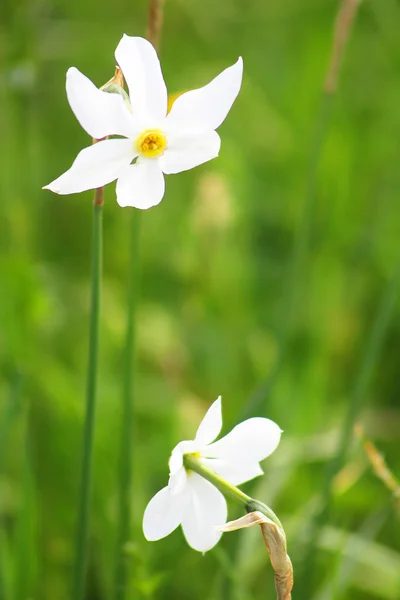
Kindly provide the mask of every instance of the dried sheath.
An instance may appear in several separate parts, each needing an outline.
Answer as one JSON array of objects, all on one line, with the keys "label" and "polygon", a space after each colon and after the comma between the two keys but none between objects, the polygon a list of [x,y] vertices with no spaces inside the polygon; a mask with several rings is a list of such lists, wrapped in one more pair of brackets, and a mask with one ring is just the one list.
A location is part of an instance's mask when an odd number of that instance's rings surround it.
[{"label": "dried sheath", "polygon": [[247,514],[237,520],[226,523],[224,526],[217,528],[221,531],[227,532],[256,525],[260,525],[265,544],[269,553],[271,562],[274,572],[275,585],[277,594],[277,600],[291,600],[291,592],[293,585],[293,570],[291,561],[287,553],[286,538],[284,530],[260,512],[256,511]]}]

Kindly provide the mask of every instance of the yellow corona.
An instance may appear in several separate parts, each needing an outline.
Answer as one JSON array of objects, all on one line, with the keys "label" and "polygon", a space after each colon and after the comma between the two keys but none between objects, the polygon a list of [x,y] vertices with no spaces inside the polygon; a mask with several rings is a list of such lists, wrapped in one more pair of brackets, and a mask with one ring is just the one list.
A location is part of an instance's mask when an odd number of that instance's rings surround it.
[{"label": "yellow corona", "polygon": [[136,148],[139,153],[143,156],[150,158],[154,158],[160,156],[166,149],[167,145],[167,141],[164,133],[160,130],[145,130],[136,140]]}]

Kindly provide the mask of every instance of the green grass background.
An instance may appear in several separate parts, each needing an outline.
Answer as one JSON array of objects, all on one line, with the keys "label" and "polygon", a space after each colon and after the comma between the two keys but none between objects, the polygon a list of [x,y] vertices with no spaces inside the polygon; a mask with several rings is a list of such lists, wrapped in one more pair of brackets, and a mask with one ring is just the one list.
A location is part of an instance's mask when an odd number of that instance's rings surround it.
[{"label": "green grass background", "polygon": [[[146,502],[167,482],[169,452],[179,440],[191,437],[209,404],[222,393],[225,432],[246,415],[269,416],[285,430],[278,451],[264,463],[266,475],[242,488],[270,505],[284,523],[297,579],[292,597],[310,600],[400,600],[400,515],[388,490],[374,477],[359,441],[354,439],[343,470],[335,481],[333,507],[318,536],[314,562],[307,563],[313,519],[320,503],[327,465],[335,453],[351,398],[359,394],[359,418],[395,473],[400,474],[400,310],[392,280],[400,255],[400,77],[399,3],[394,0],[366,0],[360,7],[329,118],[319,162],[309,167],[338,3],[332,0],[167,0],[161,52],[164,73],[170,92],[201,86],[243,54],[245,70],[242,92],[220,131],[222,142],[221,157],[190,172],[169,176],[163,204],[142,214],[140,302],[137,315],[138,359],[135,388],[134,466],[132,542],[127,549],[130,572],[128,599],[256,600],[274,597],[273,574],[258,531],[225,534],[218,546],[204,557],[187,546],[180,531],[157,543],[145,542],[140,525]],[[70,597],[87,356],[90,272],[92,192],[62,198],[40,189],[67,169],[79,150],[90,142],[68,107],[64,87],[66,69],[74,64],[100,86],[111,77],[114,65],[113,53],[122,33],[144,35],[148,8],[145,1],[2,0],[0,32],[0,600],[65,600]],[[114,184],[107,186],[104,214],[104,272],[99,389],[95,447],[88,600],[112,599],[123,355],[129,255],[128,210],[116,205]],[[303,218],[311,170],[316,173],[315,194],[306,222],[307,239],[293,287],[290,283],[293,249]],[[365,379],[361,380],[374,323],[390,293],[391,310],[381,344],[377,344]],[[287,331],[286,351],[279,361],[281,332]],[[230,517],[240,515],[232,505]]]}]

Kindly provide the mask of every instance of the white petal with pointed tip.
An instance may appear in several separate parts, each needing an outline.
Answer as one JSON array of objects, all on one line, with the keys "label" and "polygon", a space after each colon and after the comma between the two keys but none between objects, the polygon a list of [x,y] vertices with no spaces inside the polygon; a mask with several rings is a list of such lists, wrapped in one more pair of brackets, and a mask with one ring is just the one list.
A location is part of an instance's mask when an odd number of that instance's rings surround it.
[{"label": "white petal with pointed tip", "polygon": [[221,439],[208,446],[207,451],[207,457],[212,457],[225,459],[233,463],[238,460],[243,456],[246,462],[259,462],[268,456],[275,450],[279,443],[282,432],[278,425],[269,419],[259,417],[255,417],[247,420],[239,424],[228,434]]},{"label": "white petal with pointed tip", "polygon": [[156,494],[150,501],[145,510],[143,521],[143,531],[147,540],[154,541],[161,539],[165,537],[175,530],[181,523],[182,518],[187,510],[189,495],[185,492],[181,494],[172,496],[168,488],[169,487],[165,487]]},{"label": "white petal with pointed tip", "polygon": [[223,525],[226,521],[227,515],[227,506],[224,496],[211,484],[195,473],[191,473],[188,479],[188,487],[191,497],[189,508],[184,513],[182,519],[182,528],[186,539],[189,545],[196,550],[202,552],[206,552],[216,545],[222,534],[214,528],[219,525]]},{"label": "white petal with pointed tip", "polygon": [[213,130],[219,127],[226,117],[239,92],[241,84],[243,71],[243,62],[240,57],[236,63],[222,72],[207,85],[201,88],[189,91],[183,94],[176,99],[167,118],[168,127],[184,132],[191,132]]},{"label": "white petal with pointed tip", "polygon": [[221,430],[222,426],[221,396],[219,396],[217,400],[211,405],[199,426],[196,434],[195,441],[199,446],[206,446],[212,442],[217,437]]},{"label": "white petal with pointed tip", "polygon": [[67,70],[66,83],[66,90],[69,103],[78,121],[83,128],[92,138],[100,139],[110,135],[120,135],[126,137],[132,137],[138,133],[134,118],[127,107],[123,98],[120,94],[104,92],[96,87],[91,80],[74,67]]},{"label": "white petal with pointed tip", "polygon": [[123,170],[119,176],[116,189],[118,204],[123,207],[129,206],[141,209],[147,209],[160,203],[164,195],[165,189],[164,177],[156,159],[138,159],[136,163],[127,167]]},{"label": "white petal with pointed tip", "polygon": [[127,139],[114,139],[101,141],[82,150],[78,155],[70,169],[58,178],[44,188],[52,191],[61,195],[75,193],[104,186],[117,178],[122,169],[128,165],[136,155],[133,151],[131,141]]},{"label": "white petal with pointed tip", "polygon": [[164,154],[159,158],[159,163],[162,170],[165,174],[173,174],[188,170],[215,158],[219,155],[221,140],[217,132],[213,131],[203,132],[204,133],[177,135],[171,133],[168,137],[168,147]]},{"label": "white petal with pointed tip", "polygon": [[132,106],[133,114],[137,113],[142,117],[145,115],[152,119],[159,120],[165,117],[167,110],[167,91],[161,69],[160,63],[156,52],[152,44],[143,38],[124,35],[119,44],[115,52],[115,56],[129,88],[130,98]]}]

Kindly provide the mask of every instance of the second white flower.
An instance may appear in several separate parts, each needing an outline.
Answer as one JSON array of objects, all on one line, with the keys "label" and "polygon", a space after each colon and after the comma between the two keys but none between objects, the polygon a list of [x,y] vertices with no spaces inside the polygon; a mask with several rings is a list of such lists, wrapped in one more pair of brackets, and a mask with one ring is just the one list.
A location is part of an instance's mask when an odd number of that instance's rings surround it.
[{"label": "second white flower", "polygon": [[187,472],[183,463],[183,454],[194,453],[203,464],[233,485],[241,484],[263,474],[259,462],[271,454],[280,443],[281,429],[271,420],[264,418],[251,418],[239,424],[226,436],[214,442],[222,427],[221,397],[219,397],[212,405],[201,422],[194,440],[180,442],[174,449],[169,462],[170,474],[168,486],[159,491],[148,504],[145,511],[143,522],[144,535],[150,541],[158,540],[168,535],[181,525],[188,544],[197,551],[205,552],[213,547],[222,535],[215,527],[226,523],[227,507],[224,496],[210,483],[194,472]]}]

